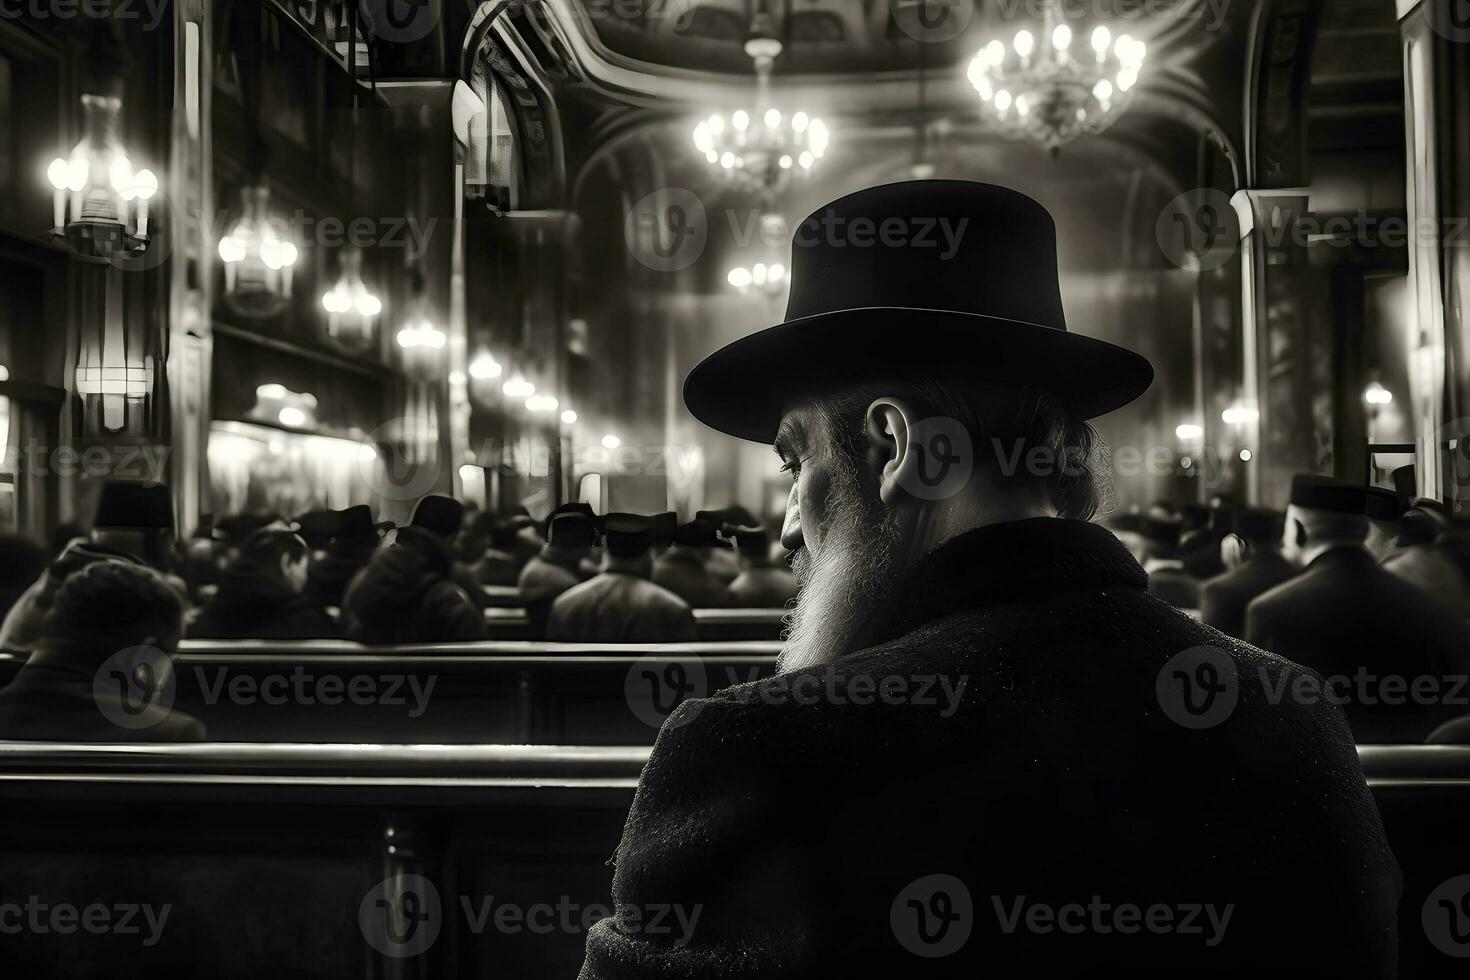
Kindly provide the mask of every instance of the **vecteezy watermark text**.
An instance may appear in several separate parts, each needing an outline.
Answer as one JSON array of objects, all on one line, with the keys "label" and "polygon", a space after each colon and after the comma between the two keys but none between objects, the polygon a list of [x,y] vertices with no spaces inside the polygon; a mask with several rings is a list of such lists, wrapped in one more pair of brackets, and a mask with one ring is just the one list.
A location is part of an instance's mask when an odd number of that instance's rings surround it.
[{"label": "vecteezy watermark text", "polygon": [[95,935],[144,935],[140,945],[153,948],[159,941],[173,907],[167,903],[155,907],[148,903],[91,903],[81,907],[67,902],[48,903],[31,894],[24,903],[14,902],[0,903],[0,934],[71,935],[79,931]]}]

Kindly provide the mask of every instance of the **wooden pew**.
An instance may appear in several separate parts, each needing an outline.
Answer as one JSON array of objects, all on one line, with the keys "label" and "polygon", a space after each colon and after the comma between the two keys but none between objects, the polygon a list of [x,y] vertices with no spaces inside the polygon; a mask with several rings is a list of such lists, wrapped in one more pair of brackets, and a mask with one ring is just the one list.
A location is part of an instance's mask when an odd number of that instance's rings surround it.
[{"label": "wooden pew", "polygon": [[[600,917],[611,897],[608,858],[615,848],[647,749],[524,746],[98,745],[0,742],[0,922],[11,921],[2,903],[37,901],[42,927],[0,937],[5,974],[16,977],[92,976],[257,978],[266,974],[310,980],[349,977],[571,977],[578,971],[588,922]],[[393,951],[374,902],[386,881],[421,888],[419,878],[432,883],[441,904],[433,941],[420,955],[398,959],[373,945]],[[50,928],[58,907],[106,906],[110,922],[139,932],[95,934],[76,926],[63,936]],[[543,907],[554,911],[517,922],[493,913],[506,906],[528,915]],[[124,907],[149,905],[160,928]]]},{"label": "wooden pew", "polygon": [[[725,641],[780,640],[787,609],[700,608],[693,610],[700,640],[712,642]],[[492,606],[484,610],[489,638],[495,640],[533,639],[529,620],[522,606],[500,599],[506,604]]]},{"label": "wooden pew", "polygon": [[184,641],[176,666],[176,707],[205,719],[213,739],[225,741],[519,742],[545,744],[651,744],[661,722],[681,700],[773,674],[779,643],[708,643],[648,645],[491,642],[372,648],[344,641],[197,641]]},{"label": "wooden pew", "polygon": [[[155,944],[144,947],[142,935],[24,933],[4,936],[5,964],[13,976],[257,977],[263,968],[292,977],[567,977],[575,975],[585,937],[581,915],[535,933],[524,923],[497,928],[493,914],[478,931],[460,898],[476,913],[487,897],[521,910],[562,905],[589,913],[608,901],[611,870],[602,865],[615,846],[648,747],[444,745],[94,745],[0,742],[0,902],[25,901],[32,895],[51,906],[138,903],[172,907]],[[1372,746],[1359,751],[1405,877],[1400,917],[1401,977],[1423,980],[1464,976],[1464,962],[1434,950],[1421,925],[1425,901],[1442,881],[1470,872],[1470,747]],[[435,941],[419,956],[396,958],[380,953],[357,916],[381,882],[417,875],[433,883],[442,911]]]}]

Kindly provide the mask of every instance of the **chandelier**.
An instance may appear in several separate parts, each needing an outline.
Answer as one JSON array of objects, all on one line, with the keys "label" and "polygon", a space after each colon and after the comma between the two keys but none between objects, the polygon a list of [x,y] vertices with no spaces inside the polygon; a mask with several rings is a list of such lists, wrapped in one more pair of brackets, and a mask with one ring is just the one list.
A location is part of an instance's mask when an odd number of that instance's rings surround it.
[{"label": "chandelier", "polygon": [[756,16],[744,48],[754,62],[757,78],[756,98],[753,110],[739,109],[728,115],[715,113],[695,125],[692,136],[695,147],[717,173],[735,183],[757,190],[774,191],[794,174],[808,174],[827,151],[829,132],[823,120],[800,110],[787,114],[770,102],[769,82],[773,63],[783,48],[768,14],[761,13]]},{"label": "chandelier", "polygon": [[282,237],[268,213],[269,188],[262,186],[248,186],[241,189],[242,215],[218,244],[218,253],[225,267],[225,302],[234,311],[247,317],[271,317],[279,314],[288,306],[291,298],[292,269],[298,257],[298,250],[294,244]]},{"label": "chandelier", "polygon": [[[788,270],[782,262],[772,257],[771,261],[758,261],[749,266],[736,266],[727,273],[727,283],[742,293],[759,290],[771,296],[779,295],[787,286]],[[773,251],[784,246],[789,240],[789,231],[785,217],[778,213],[765,213],[760,218],[760,240],[767,249]]]},{"label": "chandelier", "polygon": [[970,62],[967,75],[985,105],[983,112],[1007,137],[1031,139],[1054,152],[1080,135],[1101,133],[1127,109],[1146,56],[1146,45],[1126,34],[1114,39],[1106,25],[1093,28],[1085,51],[1068,24],[1059,22],[1055,4],[1047,3],[1039,38],[1026,28],[1016,32],[1009,45],[999,39],[990,40]]},{"label": "chandelier", "polygon": [[374,319],[382,310],[381,300],[368,289],[361,276],[361,252],[349,250],[343,254],[340,277],[332,289],[322,296],[322,306],[328,312],[328,334],[335,339],[363,342],[371,338]]},{"label": "chandelier", "polygon": [[95,259],[142,252],[148,246],[148,202],[158,191],[158,179],[151,170],[135,170],[118,136],[121,98],[85,93],[81,98],[85,119],[85,136],[66,158],[53,159],[46,172],[53,189],[54,234],[63,237],[75,252]]}]

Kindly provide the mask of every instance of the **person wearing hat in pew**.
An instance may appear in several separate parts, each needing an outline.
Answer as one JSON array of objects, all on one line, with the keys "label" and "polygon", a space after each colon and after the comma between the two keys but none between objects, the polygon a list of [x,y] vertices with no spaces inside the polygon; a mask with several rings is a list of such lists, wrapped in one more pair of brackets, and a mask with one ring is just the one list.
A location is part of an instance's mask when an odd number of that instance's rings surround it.
[{"label": "person wearing hat in pew", "polygon": [[311,549],[305,539],[282,524],[255,531],[240,548],[238,555],[222,574],[218,592],[188,626],[189,638],[232,639],[310,639],[338,637],[340,631],[333,620],[305,591],[309,570]]},{"label": "person wearing hat in pew", "polygon": [[1180,609],[1197,609],[1199,605],[1199,581],[1188,572],[1179,556],[1179,543],[1183,525],[1179,521],[1147,515],[1139,522],[1138,534],[1143,544],[1145,558],[1143,565],[1149,577],[1149,591]]},{"label": "person wearing hat in pew", "polygon": [[720,539],[718,526],[707,519],[697,519],[677,527],[672,545],[654,563],[652,578],[654,583],[678,596],[694,608],[714,608],[727,607],[732,603],[726,581],[710,569],[710,556],[714,550],[728,550],[728,545]]},{"label": "person wearing hat in pew", "polygon": [[[1116,537],[1090,520],[1101,496],[1100,446],[1086,421],[1130,403],[1148,389],[1153,369],[1141,355],[1067,330],[1059,293],[1054,223],[1041,204],[1006,188],[962,181],[914,180],[859,191],[818,210],[795,229],[787,322],[737,340],[699,363],[685,380],[684,399],[695,419],[733,436],[774,445],[793,481],[782,534],[802,588],[775,677],[682,702],[666,720],[644,769],[613,863],[613,908],[694,907],[696,925],[656,932],[622,915],[602,919],[589,930],[581,980],[879,977],[1081,977],[1112,961],[1132,977],[1393,977],[1400,876],[1341,711],[1330,703],[1271,702],[1261,684],[1240,684],[1230,699],[1180,683],[1228,671],[1290,684],[1304,676],[1294,664],[1203,626],[1147,591],[1147,576]],[[1069,929],[1059,904],[1094,904],[1229,903],[1229,927],[1189,936],[1153,928]],[[915,231],[840,239],[853,226]],[[964,229],[946,250],[933,246],[937,227]]]},{"label": "person wearing hat in pew", "polygon": [[334,617],[340,609],[347,589],[353,578],[368,564],[381,542],[368,505],[363,504],[332,512],[331,535],[323,553],[319,556],[314,554],[308,569],[305,593],[317,607]]},{"label": "person wearing hat in pew", "polygon": [[85,538],[73,539],[13,605],[0,626],[0,650],[28,652],[37,641],[50,612],[54,595],[68,576],[94,562],[108,559],[152,566],[182,595],[187,596],[187,586],[182,579],[171,574],[174,526],[171,493],[166,485],[111,481],[102,487],[91,533]]},{"label": "person wearing hat in pew", "polygon": [[516,586],[525,563],[515,552],[520,527],[508,523],[496,522],[490,530],[488,546],[478,560],[472,564],[473,575],[482,585],[505,586]]},{"label": "person wearing hat in pew", "polygon": [[110,560],[93,562],[67,578],[56,593],[50,613],[33,653],[13,680],[0,691],[0,739],[90,742],[172,742],[204,740],[207,733],[201,720],[171,707],[157,696],[163,690],[183,628],[184,598],[160,573],[136,562]]},{"label": "person wearing hat in pew", "polygon": [[696,623],[689,605],[673,593],[651,582],[653,532],[646,517],[629,514],[608,514],[603,519],[605,555],[600,574],[565,591],[552,602],[546,632],[548,640],[560,642],[684,642],[696,640]]},{"label": "person wearing hat in pew", "polygon": [[1256,597],[1246,609],[1246,640],[1320,674],[1340,696],[1357,742],[1418,742],[1455,712],[1434,698],[1412,693],[1430,684],[1444,695],[1459,690],[1452,678],[1470,673],[1470,629],[1457,615],[1379,565],[1368,549],[1369,516],[1388,491],[1314,475],[1298,475],[1293,481],[1284,539],[1286,557],[1302,568],[1302,573]]},{"label": "person wearing hat in pew", "polygon": [[460,560],[455,546],[459,539],[464,526],[464,505],[452,497],[430,493],[419,500],[411,521],[411,526],[427,531],[443,542],[451,558],[452,567],[451,576],[464,592],[482,611],[489,606],[490,600],[470,564]]},{"label": "person wearing hat in pew", "polygon": [[1443,502],[1429,499],[1415,499],[1399,522],[1400,532],[1394,554],[1382,563],[1382,567],[1464,617],[1470,617],[1470,527],[1461,526],[1452,518]]},{"label": "person wearing hat in pew", "polygon": [[443,502],[456,503],[449,497],[432,497],[420,502],[412,524],[397,529],[392,545],[378,549],[348,587],[339,619],[344,637],[367,644],[396,644],[471,641],[485,638],[484,595],[477,582],[472,584],[480,598],[473,597],[461,582],[449,544],[449,536],[458,531],[460,514]]},{"label": "person wearing hat in pew", "polygon": [[596,535],[593,520],[577,510],[552,514],[549,526],[549,539],[538,555],[530,560],[521,571],[517,585],[535,636],[544,636],[552,603],[559,595],[587,579],[582,572],[581,564],[588,556]]},{"label": "person wearing hat in pew", "polygon": [[[736,527],[753,527],[761,525],[749,510],[739,505],[731,505],[720,510],[696,512],[695,520],[711,524],[723,539],[730,540]],[[740,573],[742,567],[736,552],[723,541],[705,552],[706,569],[727,588]]]},{"label": "person wearing hat in pew", "polygon": [[1284,557],[1281,550],[1284,522],[1282,514],[1259,508],[1251,508],[1236,512],[1234,530],[1221,541],[1222,562],[1227,571],[1208,580],[1200,586],[1200,610],[1202,622],[1232,636],[1244,639],[1246,610],[1253,599],[1294,576],[1299,569]]},{"label": "person wearing hat in pew", "polygon": [[784,563],[779,563],[772,557],[770,534],[762,527],[738,527],[734,533],[741,564],[741,572],[729,587],[732,606],[748,608],[776,608],[786,606],[797,594],[797,583],[794,575]]}]

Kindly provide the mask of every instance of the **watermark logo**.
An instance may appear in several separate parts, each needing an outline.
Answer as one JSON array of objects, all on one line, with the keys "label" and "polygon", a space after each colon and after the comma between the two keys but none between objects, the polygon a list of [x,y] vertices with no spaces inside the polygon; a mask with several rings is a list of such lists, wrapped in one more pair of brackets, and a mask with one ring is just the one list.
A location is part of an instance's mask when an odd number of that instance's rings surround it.
[{"label": "watermark logo", "polygon": [[1470,40],[1470,0],[1425,0],[1426,14],[1431,31],[1454,43],[1463,43]]},{"label": "watermark logo", "polygon": [[1158,703],[1166,716],[1182,727],[1193,730],[1209,729],[1223,723],[1233,712],[1239,699],[1240,687],[1235,660],[1225,651],[1215,646],[1201,645],[1181,651],[1167,661],[1157,675],[1155,692]]},{"label": "watermark logo", "polygon": [[92,687],[94,700],[100,712],[114,725],[128,730],[140,730],[156,726],[167,716],[176,696],[176,680],[169,655],[152,646],[135,646],[123,649],[107,658],[94,674]]},{"label": "watermark logo", "polygon": [[1444,881],[1429,894],[1421,910],[1421,922],[1427,938],[1436,949],[1448,956],[1456,958],[1470,958],[1470,874],[1456,876]]},{"label": "watermark logo", "polygon": [[676,721],[669,716],[686,700],[705,698],[709,692],[709,683],[704,667],[696,657],[686,661],[651,654],[638,658],[625,677],[625,698],[635,716],[651,727],[658,728],[665,724],[682,725],[691,720],[697,712],[693,710],[682,712]]},{"label": "watermark logo", "polygon": [[901,483],[904,490],[915,498],[930,501],[945,499],[961,492],[969,483],[973,471],[974,451],[969,432],[957,419],[937,416],[920,420],[909,428],[909,451],[914,454],[915,466],[902,470]]},{"label": "watermark logo", "polygon": [[1235,254],[1240,240],[1239,221],[1229,196],[1216,189],[1201,188],[1185,192],[1170,202],[1160,214],[1156,227],[1157,241],[1165,257],[1177,268],[1210,271],[1220,268]]},{"label": "watermark logo", "polygon": [[645,267],[658,272],[680,271],[694,264],[702,256],[708,240],[709,228],[708,216],[702,200],[692,191],[682,188],[665,188],[644,196],[631,207],[624,220],[625,243],[631,254]]},{"label": "watermark logo", "polygon": [[94,935],[141,936],[141,946],[151,948],[158,944],[172,910],[172,903],[165,903],[156,907],[150,903],[116,903],[112,905],[96,902],[81,907],[69,902],[52,903],[44,901],[37,895],[29,895],[24,904],[17,902],[0,903],[0,935],[17,935],[23,933],[38,935],[72,935],[79,931]]},{"label": "watermark logo", "polygon": [[382,40],[394,43],[411,43],[427,36],[437,26],[439,4],[433,0],[365,0],[366,27],[372,35]]},{"label": "watermark logo", "polygon": [[428,950],[437,939],[443,923],[442,907],[437,888],[425,877],[412,874],[398,874],[385,879],[368,892],[359,907],[359,924],[364,937],[373,949],[390,958],[407,958],[417,956]]},{"label": "watermark logo", "polygon": [[895,898],[890,909],[890,923],[895,936],[903,947],[915,955],[924,958],[939,958],[951,955],[961,949],[969,939],[974,923],[974,910],[970,893],[963,881],[949,874],[931,874],[911,882]]},{"label": "watermark logo", "polygon": [[70,21],[79,18],[92,20],[143,21],[142,30],[151,32],[163,25],[169,6],[169,0],[0,0],[0,19],[15,20],[21,19]]},{"label": "watermark logo", "polygon": [[889,0],[890,15],[895,26],[907,36],[922,43],[943,43],[960,35],[969,26],[975,11],[973,0]]},{"label": "watermark logo", "polygon": [[1043,902],[1028,902],[1025,895],[1008,900],[994,894],[991,899],[1001,930],[1008,936],[1021,930],[1040,935],[1060,934],[1073,935],[1088,933],[1099,935],[1148,933],[1154,935],[1198,936],[1206,947],[1213,948],[1223,941],[1235,908],[1233,903],[1222,906],[1207,903],[1153,904],[1144,907],[1134,903],[1112,903],[1094,894],[1087,903],[1069,902],[1058,906]]},{"label": "watermark logo", "polygon": [[388,420],[368,434],[363,441],[365,446],[375,445],[381,448],[375,454],[362,450],[357,460],[359,472],[371,490],[384,499],[398,501],[416,500],[435,489],[440,474],[437,459],[418,459],[404,448],[406,433],[433,431],[430,420],[424,418],[405,417]]}]

